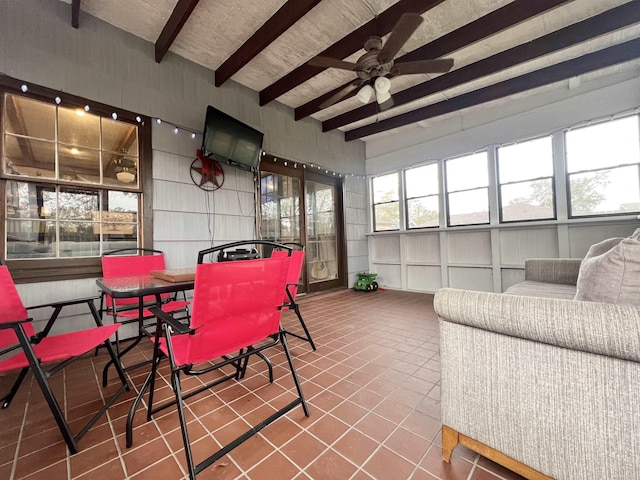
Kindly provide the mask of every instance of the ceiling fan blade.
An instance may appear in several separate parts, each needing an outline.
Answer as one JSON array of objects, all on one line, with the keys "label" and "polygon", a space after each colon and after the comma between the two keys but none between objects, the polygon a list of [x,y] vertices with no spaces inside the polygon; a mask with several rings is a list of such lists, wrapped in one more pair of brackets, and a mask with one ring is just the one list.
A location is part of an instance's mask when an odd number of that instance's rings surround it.
[{"label": "ceiling fan blade", "polygon": [[316,56],[311,59],[307,62],[309,65],[314,66],[326,68],[336,68],[350,71],[354,71],[357,65],[353,63],[327,57],[320,56]]},{"label": "ceiling fan blade", "polygon": [[358,89],[367,82],[362,80],[357,79],[333,95],[321,104],[319,106],[320,109],[324,109],[329,107],[336,103],[337,103],[354,90]]},{"label": "ceiling fan blade", "polygon": [[396,55],[402,47],[420,25],[423,21],[422,17],[415,13],[404,13],[400,18],[398,22],[388,37],[386,42],[378,55],[379,62],[383,64],[390,62]]},{"label": "ceiling fan blade", "polygon": [[437,59],[433,60],[426,60],[407,62],[400,62],[394,64],[391,70],[392,75],[414,74],[431,73],[442,73],[447,72],[452,68],[454,63],[453,59]]}]

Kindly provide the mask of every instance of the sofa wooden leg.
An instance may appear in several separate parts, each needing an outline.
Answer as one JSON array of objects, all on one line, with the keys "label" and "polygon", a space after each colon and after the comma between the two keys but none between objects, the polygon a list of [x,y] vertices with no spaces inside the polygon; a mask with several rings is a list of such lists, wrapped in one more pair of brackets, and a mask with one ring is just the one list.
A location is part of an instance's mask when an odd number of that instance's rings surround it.
[{"label": "sofa wooden leg", "polygon": [[442,431],[442,458],[445,462],[449,463],[451,458],[453,449],[458,445],[459,441],[459,433],[451,428],[443,424]]}]

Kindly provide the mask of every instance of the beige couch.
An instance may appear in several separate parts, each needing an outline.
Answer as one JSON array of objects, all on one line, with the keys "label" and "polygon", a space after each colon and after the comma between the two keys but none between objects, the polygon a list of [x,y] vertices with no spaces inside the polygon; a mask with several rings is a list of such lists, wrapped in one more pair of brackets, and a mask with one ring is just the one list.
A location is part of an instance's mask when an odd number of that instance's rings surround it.
[{"label": "beige couch", "polygon": [[525,263],[525,282],[512,287],[502,294],[443,288],[435,294],[434,305],[440,320],[441,338],[443,458],[448,461],[455,446],[461,443],[529,478],[549,478],[579,480],[617,480],[640,479],[640,309],[631,305],[577,301],[573,300],[580,259],[534,259]]}]

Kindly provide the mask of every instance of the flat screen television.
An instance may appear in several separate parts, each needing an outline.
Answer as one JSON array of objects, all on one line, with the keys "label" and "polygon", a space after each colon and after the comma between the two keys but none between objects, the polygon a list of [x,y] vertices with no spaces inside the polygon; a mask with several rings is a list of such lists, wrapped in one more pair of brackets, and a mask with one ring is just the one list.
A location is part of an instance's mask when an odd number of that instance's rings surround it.
[{"label": "flat screen television", "polygon": [[229,164],[242,169],[254,172],[258,171],[263,137],[263,133],[224,113],[209,105],[207,109],[203,137],[202,151],[205,156],[220,162]]}]

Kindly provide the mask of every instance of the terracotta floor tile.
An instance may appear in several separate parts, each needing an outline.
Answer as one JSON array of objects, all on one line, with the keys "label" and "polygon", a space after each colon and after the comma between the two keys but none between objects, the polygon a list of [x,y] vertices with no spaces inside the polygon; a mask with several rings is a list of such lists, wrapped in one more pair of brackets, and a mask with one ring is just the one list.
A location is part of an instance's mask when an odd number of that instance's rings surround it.
[{"label": "terracotta floor tile", "polygon": [[[15,478],[21,478],[46,468],[66,458],[67,454],[67,449],[64,442],[59,442],[24,456],[20,456],[17,461],[15,474]],[[65,464],[65,472],[66,470],[66,462]]]},{"label": "terracotta floor tile", "polygon": [[322,442],[313,436],[306,432],[303,432],[284,445],[280,450],[283,454],[301,468],[305,468],[310,463],[314,460],[327,448],[326,444]]},{"label": "terracotta floor tile", "polygon": [[363,417],[368,413],[368,410],[348,400],[346,400],[340,404],[335,407],[331,412],[332,415],[349,425],[352,425],[356,423]]},{"label": "terracotta floor tile", "polygon": [[[299,405],[201,473],[197,479],[234,480],[272,479],[274,471],[282,478],[302,480],[342,479],[363,480],[390,478],[424,480],[456,478],[487,480],[494,474],[511,480],[520,478],[481,458],[477,467],[472,471],[476,454],[459,445],[450,466],[440,460],[440,371],[438,323],[431,306],[432,295],[384,290],[380,295],[358,295],[363,292],[346,291],[300,298],[301,311],[319,349],[312,351],[308,343],[291,337],[289,342],[311,415],[307,418]],[[125,420],[137,391],[125,392],[80,442],[81,453],[68,457],[62,438],[38,387],[29,373],[10,409],[0,411],[3,433],[0,437],[0,478],[10,478],[19,434],[23,436],[14,480],[26,478],[58,478],[81,479],[106,478],[110,480],[155,478],[180,479],[186,472],[186,460],[175,406],[155,414],[152,422],[146,422],[146,394],[135,415],[134,449],[124,447]],[[265,362],[252,358],[245,379],[226,382],[189,399],[186,408],[190,435],[197,462],[248,428],[247,422],[256,423],[295,399],[294,386],[283,351],[280,346],[266,352],[274,367],[274,384],[269,384]],[[107,358],[103,350],[95,357],[91,355],[68,367],[65,374],[50,378],[55,394],[62,398],[65,390],[77,393],[68,401],[74,428],[101,402],[100,395],[118,389],[117,379],[111,370],[109,387],[102,389],[99,376]],[[168,363],[161,363],[154,404],[174,397],[167,379]],[[125,357],[128,365],[151,357],[151,342],[143,342]],[[195,389],[221,373],[213,372],[203,376],[184,378],[183,390]],[[148,373],[147,366],[128,372],[134,386],[139,389]],[[294,312],[284,312],[283,324],[292,331],[301,331]],[[11,384],[15,376],[0,375],[0,394]],[[87,386],[78,392],[80,382]],[[67,478],[67,462],[71,471]]]},{"label": "terracotta floor tile", "polygon": [[[48,466],[29,475],[22,477],[29,480],[49,480],[67,477],[67,465],[65,460],[61,460],[56,463],[53,463]],[[18,474],[16,471],[16,478]]]},{"label": "terracotta floor tile", "polygon": [[131,477],[132,480],[148,480],[171,479],[179,480],[184,477],[185,473],[174,457],[171,456],[164,459],[142,471]]},{"label": "terracotta floor tile", "polygon": [[361,465],[374,451],[380,444],[362,433],[354,429],[350,430],[332,446],[333,449],[356,464]]},{"label": "terracotta floor tile", "polygon": [[440,447],[433,445],[427,453],[420,463],[420,467],[437,477],[443,480],[466,480],[473,467],[472,463],[460,457],[453,456],[450,463],[444,462],[441,457],[441,451]]},{"label": "terracotta floor tile", "polygon": [[[276,451],[265,459],[260,463],[247,472],[248,476],[251,480],[274,480],[274,472],[277,472],[277,477],[284,479],[292,478],[299,472],[298,468],[280,453]],[[334,477],[337,478],[345,478],[343,477]]]},{"label": "terracotta floor tile", "polygon": [[407,459],[416,465],[427,452],[432,443],[424,438],[403,428],[398,428],[384,441],[383,445],[392,451]]},{"label": "terracotta floor tile", "polygon": [[363,469],[378,480],[395,480],[408,478],[415,468],[414,464],[402,458],[397,454],[383,447],[375,452],[369,460],[364,464]]},{"label": "terracotta floor tile", "polygon": [[163,439],[160,438],[123,453],[122,457],[124,461],[128,475],[134,475],[150,465],[168,456],[170,453]]},{"label": "terracotta floor tile", "polygon": [[326,414],[317,421],[307,428],[307,431],[328,445],[330,445],[338,439],[343,433],[347,431],[349,427],[348,425],[329,414]]},{"label": "terracotta floor tile", "polygon": [[357,467],[333,450],[330,449],[326,451],[310,465],[306,468],[306,473],[315,480],[328,480],[345,479],[350,478],[357,469]]},{"label": "terracotta floor tile", "polygon": [[480,457],[478,461],[478,466],[493,473],[506,480],[521,480],[523,477],[519,475],[484,457]]},{"label": "terracotta floor tile", "polygon": [[109,440],[82,450],[76,454],[71,456],[69,460],[71,476],[74,477],[79,476],[104,464],[108,463],[119,454],[116,444],[113,439]]},{"label": "terracotta floor tile", "polygon": [[355,424],[355,428],[379,442],[384,441],[388,436],[397,426],[393,423],[373,413],[369,413],[361,420]]},{"label": "terracotta floor tile", "polygon": [[[115,458],[107,463],[103,464],[84,474],[74,478],[78,480],[93,480],[98,479],[121,480],[126,479],[120,458]],[[51,480],[56,477],[52,477]]]}]

